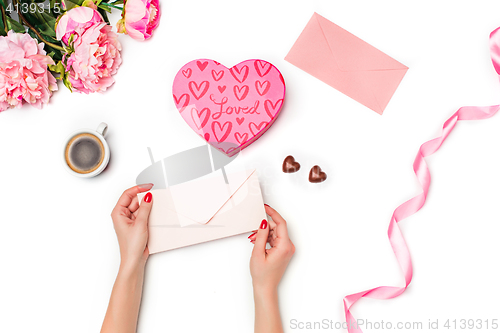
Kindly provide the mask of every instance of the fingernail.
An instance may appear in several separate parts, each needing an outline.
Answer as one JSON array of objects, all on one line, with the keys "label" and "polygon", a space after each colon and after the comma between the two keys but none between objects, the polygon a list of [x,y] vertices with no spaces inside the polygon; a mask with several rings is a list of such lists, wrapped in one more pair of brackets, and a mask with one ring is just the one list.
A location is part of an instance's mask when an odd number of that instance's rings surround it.
[{"label": "fingernail", "polygon": [[150,203],[152,199],[152,195],[151,192],[149,192],[145,195],[144,200],[146,203]]},{"label": "fingernail", "polygon": [[142,189],[149,190],[155,185],[151,183],[145,183],[147,184],[142,184],[137,186]]},{"label": "fingernail", "polygon": [[267,222],[264,218],[264,220],[262,220],[260,227],[260,229],[266,229],[267,227]]},{"label": "fingernail", "polygon": [[273,208],[271,207],[267,204],[263,204],[266,206],[270,208]]},{"label": "fingernail", "polygon": [[249,239],[255,235],[256,235],[256,232],[255,232],[248,237]]}]

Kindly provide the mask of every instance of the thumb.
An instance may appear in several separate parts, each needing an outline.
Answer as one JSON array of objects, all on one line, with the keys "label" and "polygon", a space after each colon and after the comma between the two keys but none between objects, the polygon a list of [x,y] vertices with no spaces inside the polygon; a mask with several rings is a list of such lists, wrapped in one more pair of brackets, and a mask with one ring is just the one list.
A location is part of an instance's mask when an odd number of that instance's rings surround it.
[{"label": "thumb", "polygon": [[149,192],[143,197],[143,199],[138,210],[137,216],[136,217],[136,221],[140,223],[144,223],[147,225],[149,217],[150,212],[152,208],[153,201],[152,194],[153,193]]},{"label": "thumb", "polygon": [[264,219],[261,223],[260,227],[256,235],[255,243],[253,251],[253,255],[257,254],[258,255],[265,255],[266,246],[269,234],[269,226],[268,222]]}]

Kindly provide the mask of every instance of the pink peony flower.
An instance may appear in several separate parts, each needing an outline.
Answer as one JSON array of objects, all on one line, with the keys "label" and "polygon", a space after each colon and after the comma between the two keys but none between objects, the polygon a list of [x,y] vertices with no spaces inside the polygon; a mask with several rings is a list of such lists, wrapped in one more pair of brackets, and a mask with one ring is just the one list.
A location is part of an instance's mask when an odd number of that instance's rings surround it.
[{"label": "pink peony flower", "polygon": [[47,66],[54,64],[53,60],[47,55],[43,48],[44,44],[40,44],[28,34],[20,33],[9,31],[7,36],[0,36],[0,111],[15,107],[22,107],[23,101],[41,109],[49,100],[53,91],[57,90],[56,78],[47,70]]},{"label": "pink peony flower", "polygon": [[67,45],[71,34],[75,34],[80,35],[88,28],[98,23],[102,23],[103,19],[99,12],[91,8],[87,7],[75,7],[69,11],[59,18],[56,25],[56,36],[58,40],[61,40]]},{"label": "pink peony flower", "polygon": [[125,33],[137,40],[144,40],[150,38],[154,29],[158,26],[160,17],[159,0],[126,0],[122,14],[122,19],[118,21],[117,26],[118,33]]},{"label": "pink peony flower", "polygon": [[[97,16],[101,18],[98,12],[91,8],[87,7],[76,7],[71,10],[61,18],[56,29],[57,36],[67,43],[70,41],[70,36],[73,35],[72,41],[68,47],[73,51],[65,56],[66,69],[69,73],[69,80],[75,90],[84,93],[99,92],[103,92],[115,82],[113,76],[117,71],[122,61],[120,53],[121,47],[116,34],[110,30],[112,28],[101,20],[97,20]],[[68,15],[67,20],[64,16]]]}]

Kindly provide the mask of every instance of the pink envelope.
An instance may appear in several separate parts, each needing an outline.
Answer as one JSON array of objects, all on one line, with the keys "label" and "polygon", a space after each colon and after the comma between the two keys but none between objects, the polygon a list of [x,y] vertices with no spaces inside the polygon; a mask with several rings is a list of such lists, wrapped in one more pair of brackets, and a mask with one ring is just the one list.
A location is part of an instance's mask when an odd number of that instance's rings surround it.
[{"label": "pink envelope", "polygon": [[288,54],[284,59],[376,112],[382,114],[405,74],[408,68],[374,47],[318,14],[314,14]]},{"label": "pink envelope", "polygon": [[[227,173],[228,184],[227,185],[221,173],[209,178],[196,180],[162,189],[151,191],[153,195],[153,205],[149,220],[149,236],[148,247],[151,254],[218,239],[257,230],[261,222],[266,216],[261,190],[256,171],[249,170],[243,172]],[[144,197],[145,193],[138,195],[139,201]]]}]

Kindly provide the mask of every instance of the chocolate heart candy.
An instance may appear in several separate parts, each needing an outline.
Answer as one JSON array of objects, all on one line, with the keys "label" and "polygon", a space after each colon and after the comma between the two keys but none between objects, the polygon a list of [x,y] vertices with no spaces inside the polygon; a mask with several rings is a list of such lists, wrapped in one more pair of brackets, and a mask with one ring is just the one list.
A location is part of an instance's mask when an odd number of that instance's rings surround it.
[{"label": "chocolate heart candy", "polygon": [[319,166],[315,165],[310,171],[309,176],[309,181],[312,183],[320,183],[326,180],[327,176],[325,172],[323,172]]},{"label": "chocolate heart candy", "polygon": [[293,156],[290,155],[286,157],[283,163],[282,169],[284,173],[292,173],[297,172],[300,168],[300,164],[297,162],[295,160]]}]

